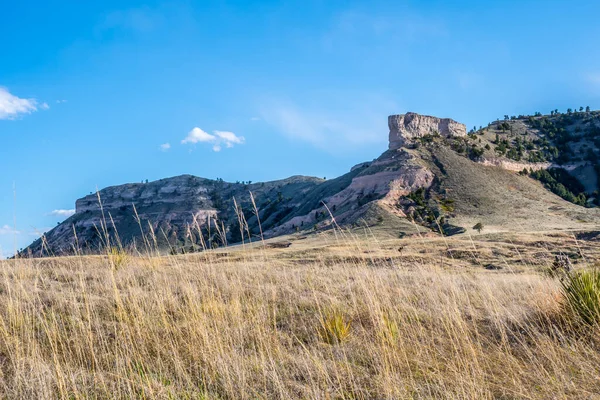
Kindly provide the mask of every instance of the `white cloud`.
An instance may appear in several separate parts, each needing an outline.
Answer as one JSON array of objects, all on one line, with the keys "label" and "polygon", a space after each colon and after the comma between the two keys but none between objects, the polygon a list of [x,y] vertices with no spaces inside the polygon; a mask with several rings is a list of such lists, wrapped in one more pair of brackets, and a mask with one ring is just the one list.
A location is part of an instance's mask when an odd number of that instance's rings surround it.
[{"label": "white cloud", "polygon": [[21,233],[21,232],[6,224],[0,227],[0,235],[17,235]]},{"label": "white cloud", "polygon": [[244,144],[245,140],[245,138],[244,137],[236,136],[233,132],[225,131],[220,131],[217,130],[212,132],[220,139],[220,142],[222,142],[229,148],[233,147],[234,144]]},{"label": "white cloud", "polygon": [[51,107],[45,102],[41,104],[40,108],[44,110],[47,110]]},{"label": "white cloud", "polygon": [[188,134],[186,138],[181,141],[182,144],[189,144],[187,143],[195,144],[201,142],[212,142],[216,140],[216,137],[208,133],[197,127],[194,127]]},{"label": "white cloud", "polygon": [[56,100],[57,105],[58,104],[65,103],[68,101],[66,100]]},{"label": "white cloud", "polygon": [[250,120],[253,121],[259,121],[262,119],[259,117],[251,117]]},{"label": "white cloud", "polygon": [[0,120],[14,119],[23,114],[28,114],[37,111],[37,101],[32,98],[28,99],[20,98],[12,94],[5,87],[0,87]]},{"label": "white cloud", "polygon": [[230,148],[237,144],[245,144],[245,138],[241,136],[237,136],[232,132],[215,130],[212,135],[195,126],[188,134],[186,138],[181,141],[182,144],[187,144],[208,143],[213,144],[213,151],[218,152],[225,146],[226,148]]},{"label": "white cloud", "polygon": [[50,215],[55,216],[65,217],[69,217],[75,214],[76,210],[74,209],[56,209],[51,212]]},{"label": "white cloud", "polygon": [[169,150],[171,147],[170,143],[163,143],[165,144],[161,144],[160,147],[161,151],[165,152]]}]

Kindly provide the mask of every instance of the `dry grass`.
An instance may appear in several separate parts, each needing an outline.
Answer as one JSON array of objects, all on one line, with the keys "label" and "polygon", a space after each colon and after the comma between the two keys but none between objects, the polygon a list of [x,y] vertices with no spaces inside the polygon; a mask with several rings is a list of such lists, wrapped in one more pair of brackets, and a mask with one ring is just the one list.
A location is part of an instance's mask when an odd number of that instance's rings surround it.
[{"label": "dry grass", "polygon": [[[436,398],[501,399],[594,398],[600,389],[600,357],[597,331],[577,332],[560,317],[560,285],[523,260],[541,249],[524,244],[492,242],[401,242],[405,248],[398,252],[398,242],[347,238],[338,241],[328,238],[303,245],[295,242],[290,249],[251,248],[169,257],[131,257],[117,269],[109,256],[3,261],[0,282],[0,396],[4,398],[115,398],[247,399],[264,398],[371,399]],[[445,246],[475,250],[472,257],[455,258]],[[506,266],[501,272],[483,269],[486,257]],[[516,266],[506,262],[510,250],[522,257]],[[451,254],[441,261],[437,254]]]}]

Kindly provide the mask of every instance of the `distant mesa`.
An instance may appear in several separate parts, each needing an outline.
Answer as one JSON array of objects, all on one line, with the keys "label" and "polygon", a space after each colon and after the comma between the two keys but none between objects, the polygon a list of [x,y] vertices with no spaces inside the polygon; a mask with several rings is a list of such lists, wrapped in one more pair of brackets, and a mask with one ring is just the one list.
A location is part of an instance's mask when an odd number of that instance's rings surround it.
[{"label": "distant mesa", "polygon": [[427,135],[439,135],[443,137],[462,137],[467,135],[466,125],[455,121],[449,118],[440,118],[431,116],[421,115],[413,112],[409,112],[405,114],[393,115],[388,116],[389,136],[389,149],[392,150],[403,147],[406,143]]}]

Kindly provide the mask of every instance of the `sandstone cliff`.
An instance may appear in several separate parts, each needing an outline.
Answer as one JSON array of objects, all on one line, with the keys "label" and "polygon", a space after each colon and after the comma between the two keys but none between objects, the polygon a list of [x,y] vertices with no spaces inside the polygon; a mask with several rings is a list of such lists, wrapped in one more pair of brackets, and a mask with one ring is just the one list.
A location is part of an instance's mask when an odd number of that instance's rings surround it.
[{"label": "sandstone cliff", "polygon": [[430,116],[420,115],[416,113],[411,112],[399,115],[392,115],[388,117],[389,135],[389,148],[390,150],[402,147],[407,143],[428,135],[440,135],[443,137],[464,137],[467,133],[465,125],[448,118],[439,118]]}]

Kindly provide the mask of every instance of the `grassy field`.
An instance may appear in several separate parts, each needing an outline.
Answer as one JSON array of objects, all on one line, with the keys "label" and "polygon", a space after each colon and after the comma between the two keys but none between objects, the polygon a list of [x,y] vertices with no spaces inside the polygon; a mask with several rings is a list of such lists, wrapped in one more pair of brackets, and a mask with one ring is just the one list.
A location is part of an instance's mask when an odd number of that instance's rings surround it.
[{"label": "grassy field", "polygon": [[369,232],[350,234],[329,232],[311,238],[289,237],[291,247],[278,249],[260,244],[179,256],[121,255],[9,260],[2,262],[0,285],[0,396],[4,398],[70,398],[258,399],[263,398],[362,399],[449,398],[474,399],[564,399],[600,397],[600,337],[598,328],[582,326],[564,313],[559,281],[545,273],[558,252],[568,253],[578,268],[591,267],[600,256],[598,242],[569,233],[504,235],[485,235],[457,238],[378,239]]}]

